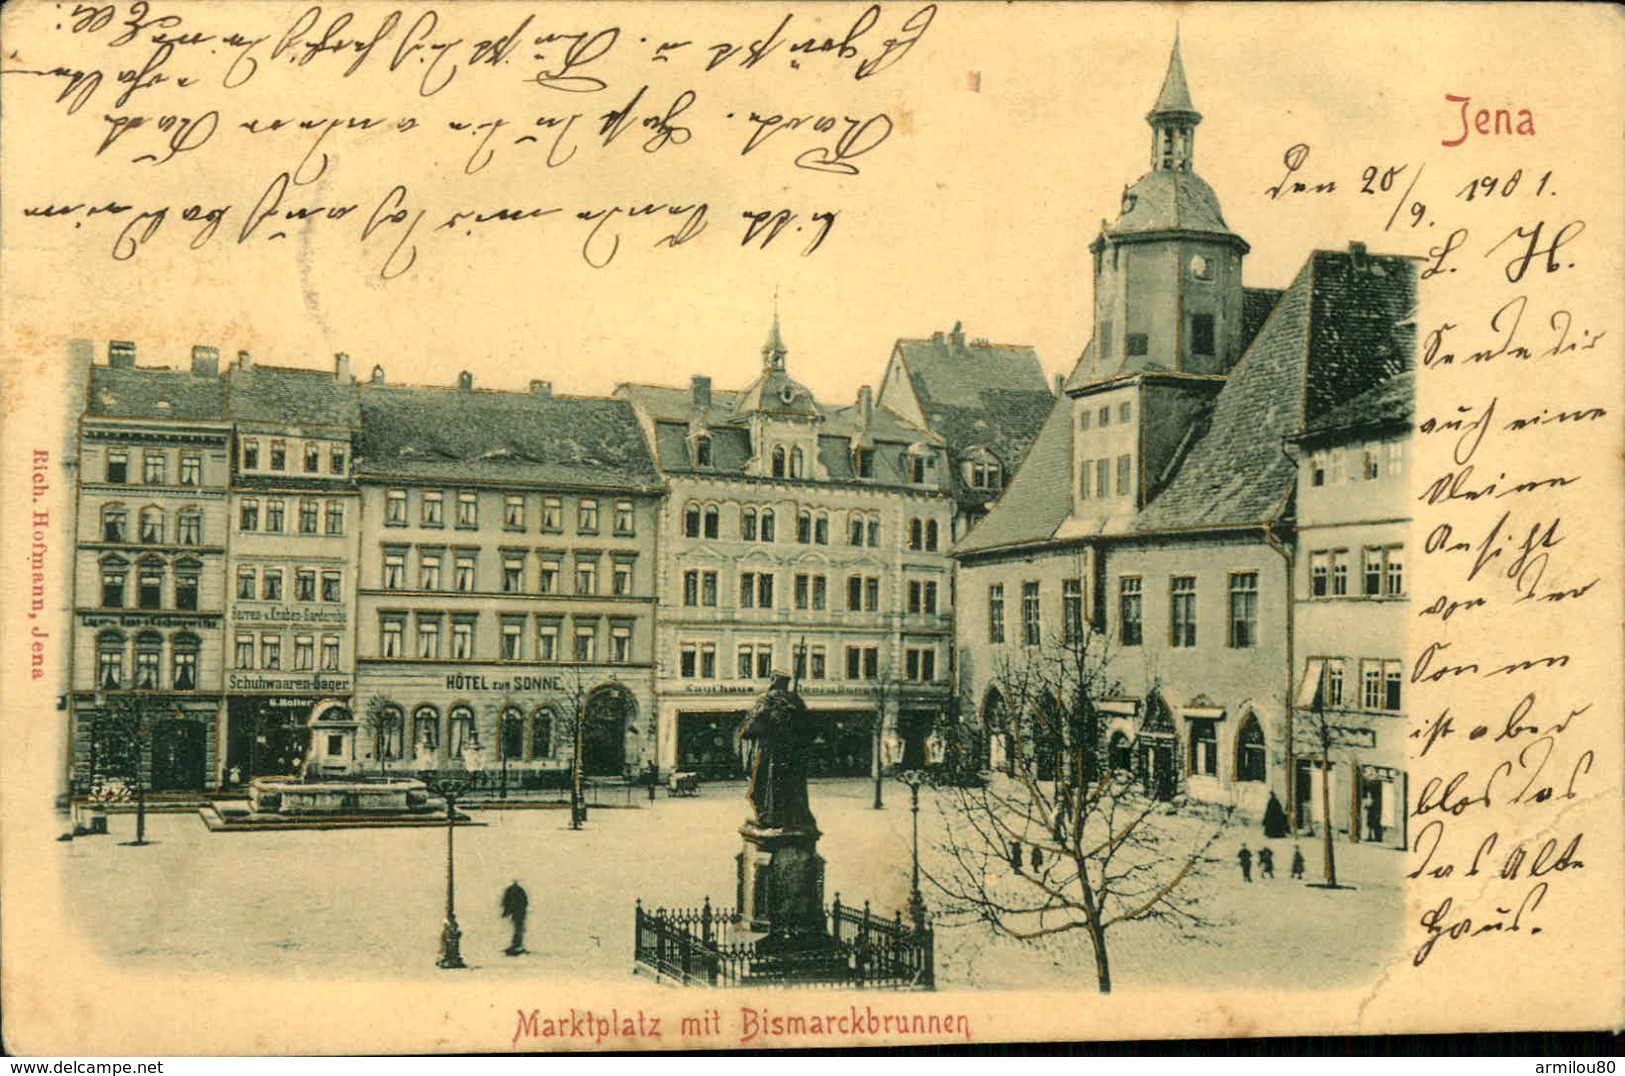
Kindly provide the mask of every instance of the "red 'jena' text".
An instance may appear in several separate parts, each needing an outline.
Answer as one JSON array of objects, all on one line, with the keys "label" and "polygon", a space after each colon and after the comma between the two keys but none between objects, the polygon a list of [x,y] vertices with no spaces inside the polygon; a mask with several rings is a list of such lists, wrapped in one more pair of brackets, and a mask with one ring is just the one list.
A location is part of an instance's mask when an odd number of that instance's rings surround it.
[{"label": "red 'jena' text", "polygon": [[1532,111],[1526,108],[1513,109],[1509,108],[1471,110],[1471,97],[1445,93],[1445,100],[1460,104],[1460,133],[1453,139],[1442,140],[1441,144],[1447,148],[1462,145],[1473,132],[1482,135],[1532,136],[1536,134]]}]

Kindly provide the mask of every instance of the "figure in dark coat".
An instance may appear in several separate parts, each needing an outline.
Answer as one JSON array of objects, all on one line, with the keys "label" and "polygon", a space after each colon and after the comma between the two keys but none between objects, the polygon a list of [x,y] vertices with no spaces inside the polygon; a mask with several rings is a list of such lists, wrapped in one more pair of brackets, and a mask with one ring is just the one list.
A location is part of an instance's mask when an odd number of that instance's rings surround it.
[{"label": "figure in dark coat", "polygon": [[1272,839],[1280,839],[1287,836],[1289,827],[1286,813],[1276,794],[1272,790],[1263,817],[1263,830],[1266,837]]},{"label": "figure in dark coat", "polygon": [[1267,847],[1263,847],[1258,854],[1258,860],[1261,877],[1271,879],[1275,878],[1273,856],[1273,851]]},{"label": "figure in dark coat", "polygon": [[1291,877],[1294,879],[1300,879],[1304,876],[1305,866],[1305,861],[1300,847],[1295,845],[1291,865]]},{"label": "figure in dark coat", "polygon": [[809,711],[800,696],[790,689],[788,674],[775,673],[769,690],[758,700],[738,734],[747,747],[750,783],[746,794],[754,809],[754,824],[763,829],[813,829],[817,827],[809,805],[807,787],[807,753],[811,735]]},{"label": "figure in dark coat", "polygon": [[503,918],[510,918],[513,923],[513,935],[509,946],[505,951],[505,955],[516,956],[524,953],[524,935],[528,910],[528,894],[516,879],[503,893],[501,904]]},{"label": "figure in dark coat", "polygon": [[1240,848],[1237,856],[1241,871],[1245,882],[1251,883],[1251,879],[1252,854],[1244,843]]},{"label": "figure in dark coat", "polygon": [[1022,847],[1020,841],[1012,839],[1009,846],[1009,861],[1014,873],[1018,874],[1022,873],[1023,858],[1022,855]]}]

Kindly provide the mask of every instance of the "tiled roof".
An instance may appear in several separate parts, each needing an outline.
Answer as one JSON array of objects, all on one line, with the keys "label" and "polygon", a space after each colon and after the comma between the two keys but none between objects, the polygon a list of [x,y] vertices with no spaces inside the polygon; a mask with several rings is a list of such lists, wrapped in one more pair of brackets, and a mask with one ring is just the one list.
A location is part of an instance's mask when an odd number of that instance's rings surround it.
[{"label": "tiled roof", "polygon": [[1254,339],[1283,293],[1283,289],[1259,288],[1243,287],[1243,298],[1242,323],[1240,349],[1243,353]]},{"label": "tiled roof", "polygon": [[1405,258],[1317,250],[1284,295],[1216,398],[1208,429],[1187,455],[1166,487],[1137,517],[1132,528],[1138,532],[1262,522],[1282,505],[1295,480],[1296,468],[1282,451],[1282,441],[1368,389],[1408,369],[1414,352],[1415,265]]},{"label": "tiled roof", "polygon": [[[930,429],[944,440],[957,461],[975,446],[985,446],[1009,473],[1026,451],[1055,401],[1034,348],[1026,345],[966,344],[958,332],[940,338],[899,340],[895,345]],[[972,489],[958,466],[954,468],[955,496],[961,500],[992,500],[999,492]]]},{"label": "tiled roof", "polygon": [[356,465],[358,472],[450,480],[501,481],[595,487],[653,487],[661,482],[630,404],[620,399],[554,396],[455,389],[360,385],[361,426]]},{"label": "tiled roof", "polygon": [[952,550],[957,554],[1049,540],[1070,511],[1070,402],[1065,396],[1052,401],[1051,410],[991,512],[971,528]]},{"label": "tiled roof", "polygon": [[1386,428],[1407,427],[1415,415],[1415,398],[1414,372],[1407,371],[1371,388],[1307,423],[1299,439],[1304,440],[1330,440],[1347,433]]},{"label": "tiled roof", "polygon": [[226,381],[217,375],[199,375],[191,372],[147,367],[118,367],[92,365],[86,414],[97,417],[141,417],[203,421],[221,421],[225,419]]},{"label": "tiled roof", "polygon": [[1152,116],[1161,113],[1193,113],[1195,110],[1190,97],[1180,52],[1177,30],[1164,83],[1152,111]]},{"label": "tiled roof", "polygon": [[229,388],[228,406],[231,417],[237,420],[299,424],[353,426],[359,421],[359,408],[355,385],[347,379],[340,382],[332,374],[317,370],[256,366],[245,368],[233,367],[227,375]]}]

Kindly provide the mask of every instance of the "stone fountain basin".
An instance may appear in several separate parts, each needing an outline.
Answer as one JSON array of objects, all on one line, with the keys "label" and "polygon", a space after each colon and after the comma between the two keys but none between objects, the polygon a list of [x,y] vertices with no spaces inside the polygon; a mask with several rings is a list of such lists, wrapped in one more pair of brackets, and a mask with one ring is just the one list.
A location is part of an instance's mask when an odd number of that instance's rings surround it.
[{"label": "stone fountain basin", "polygon": [[429,794],[424,781],[410,778],[386,779],[328,779],[307,782],[291,777],[260,777],[249,781],[248,798],[251,811],[263,814],[306,815],[372,813],[379,814],[430,811]]}]

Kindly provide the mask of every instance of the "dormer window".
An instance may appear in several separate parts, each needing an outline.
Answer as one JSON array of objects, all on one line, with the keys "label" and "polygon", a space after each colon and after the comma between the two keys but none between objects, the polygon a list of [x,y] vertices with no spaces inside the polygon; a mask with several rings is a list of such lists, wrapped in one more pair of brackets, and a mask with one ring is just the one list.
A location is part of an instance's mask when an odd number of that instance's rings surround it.
[{"label": "dormer window", "polygon": [[699,434],[693,438],[694,464],[700,467],[713,467],[712,438],[707,434]]},{"label": "dormer window", "polygon": [[790,478],[800,478],[804,477],[805,462],[803,448],[795,447],[790,454]]},{"label": "dormer window", "polygon": [[989,457],[971,459],[966,465],[966,481],[973,489],[987,491],[998,490],[1001,486],[1002,470],[997,460]]},{"label": "dormer window", "polygon": [[910,482],[920,484],[928,482],[934,469],[934,458],[926,447],[922,445],[915,445],[908,450],[905,457]]},{"label": "dormer window", "polygon": [[859,478],[874,478],[874,450],[870,448],[859,448],[854,450],[854,470]]},{"label": "dormer window", "polygon": [[786,473],[786,454],[783,446],[776,446],[771,452],[771,475],[776,478],[785,477]]}]

